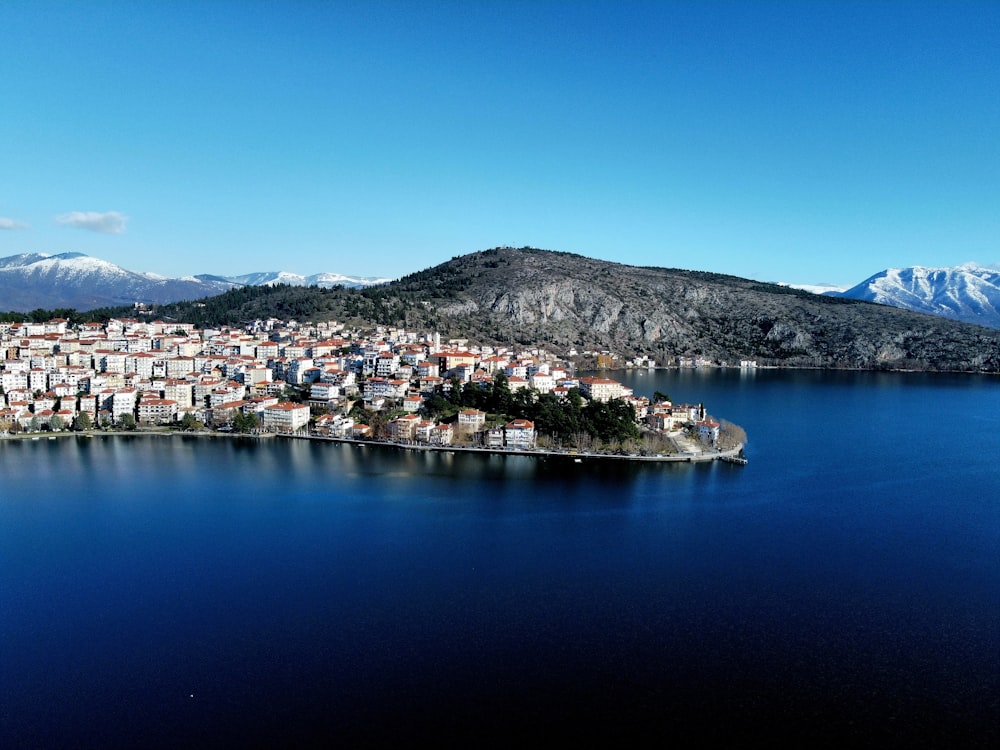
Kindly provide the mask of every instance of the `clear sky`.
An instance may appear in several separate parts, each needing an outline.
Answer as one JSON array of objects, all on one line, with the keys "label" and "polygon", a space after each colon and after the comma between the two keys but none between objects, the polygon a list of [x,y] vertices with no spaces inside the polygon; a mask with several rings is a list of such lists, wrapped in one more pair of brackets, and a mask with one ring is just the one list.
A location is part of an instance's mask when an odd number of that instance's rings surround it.
[{"label": "clear sky", "polygon": [[277,270],[398,277],[465,253],[500,245],[529,245],[626,263],[716,271],[770,281],[851,285],[887,267],[1000,262],[1000,2],[515,2],[51,2],[0,1],[0,254],[82,252],[131,268],[172,276]]}]

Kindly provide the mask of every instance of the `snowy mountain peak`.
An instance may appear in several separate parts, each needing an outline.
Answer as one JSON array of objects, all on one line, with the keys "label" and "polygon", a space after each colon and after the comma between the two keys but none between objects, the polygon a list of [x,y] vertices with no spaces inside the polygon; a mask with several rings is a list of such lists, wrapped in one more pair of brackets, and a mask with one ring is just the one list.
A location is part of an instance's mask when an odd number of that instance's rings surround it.
[{"label": "snowy mountain peak", "polygon": [[384,283],[393,280],[388,278],[368,277],[353,277],[332,273],[322,273],[306,276],[283,271],[271,271],[247,274],[239,276],[225,277],[230,281],[241,285],[264,286],[272,286],[278,284],[285,284],[295,286],[317,286],[328,288],[335,286],[341,286],[359,288]]},{"label": "snowy mountain peak", "polygon": [[949,268],[935,268],[919,266],[886,269],[839,295],[848,298],[865,300],[996,328],[1000,328],[1000,272],[974,263],[968,263]]},{"label": "snowy mountain peak", "polygon": [[219,294],[235,286],[232,282],[222,281],[207,283],[195,280],[170,279],[158,275],[131,271],[110,262],[79,253],[65,253],[57,255],[25,254],[0,259],[0,305],[4,310],[26,311],[31,309],[64,307],[88,310],[96,307],[130,305],[134,303],[164,303]]},{"label": "snowy mountain peak", "polygon": [[0,268],[9,268],[29,265],[35,262],[49,258],[50,256],[44,254],[34,253],[23,253],[21,254],[0,258]]},{"label": "snowy mountain peak", "polygon": [[297,286],[315,285],[328,288],[334,286],[363,287],[387,282],[392,279],[369,277],[351,277],[333,273],[323,273],[307,276],[280,271],[254,273],[236,277],[201,275],[173,279],[153,273],[129,270],[110,262],[73,251],[54,255],[28,253],[0,258],[0,310],[24,311],[31,309],[65,307],[88,310],[96,307],[130,305],[137,302],[155,304],[194,299],[220,294],[236,286],[285,284]]}]

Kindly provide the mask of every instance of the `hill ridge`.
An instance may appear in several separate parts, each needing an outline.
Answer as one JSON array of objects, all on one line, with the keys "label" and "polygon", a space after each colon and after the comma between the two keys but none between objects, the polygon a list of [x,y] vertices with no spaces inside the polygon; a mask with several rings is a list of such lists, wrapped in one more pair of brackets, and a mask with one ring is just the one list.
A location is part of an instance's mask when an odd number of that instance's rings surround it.
[{"label": "hill ridge", "polygon": [[733,363],[745,358],[776,366],[983,371],[1000,372],[1000,331],[858,300],[821,296],[784,286],[716,273],[620,264],[571,253],[525,248],[498,247],[466,254],[383,285],[359,290],[275,287],[269,295],[235,290],[200,305],[172,306],[172,315],[192,315],[217,325],[269,317],[322,318],[439,331],[443,336],[469,338],[487,343],[583,350],[608,350],[625,355],[648,354],[661,361],[678,356],[692,356]]}]

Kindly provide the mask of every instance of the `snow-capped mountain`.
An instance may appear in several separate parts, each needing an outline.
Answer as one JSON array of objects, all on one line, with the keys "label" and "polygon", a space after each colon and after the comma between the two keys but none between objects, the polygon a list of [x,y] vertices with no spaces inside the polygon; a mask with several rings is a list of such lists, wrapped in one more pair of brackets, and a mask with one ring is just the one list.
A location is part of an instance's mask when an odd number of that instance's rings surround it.
[{"label": "snow-capped mountain", "polygon": [[778,282],[778,285],[809,292],[815,294],[821,295],[840,296],[847,289],[843,286],[828,284],[799,284],[782,282]]},{"label": "snow-capped mountain", "polygon": [[26,312],[35,309],[73,308],[83,311],[99,307],[129,305],[135,303],[158,304],[217,295],[237,286],[276,284],[362,287],[386,282],[391,279],[368,277],[352,277],[331,273],[322,273],[306,276],[284,272],[262,272],[233,277],[203,275],[170,278],[151,273],[128,270],[110,262],[78,253],[66,253],[50,256],[34,252],[0,258],[0,311]]},{"label": "snow-capped mountain", "polygon": [[1000,270],[969,263],[949,268],[931,268],[918,266],[899,269],[887,269],[836,296],[865,300],[1000,329]]},{"label": "snow-capped mountain", "polygon": [[307,276],[281,271],[259,272],[239,276],[225,277],[228,281],[243,285],[264,286],[280,284],[286,284],[296,286],[317,286],[327,288],[338,286],[357,288],[385,283],[392,280],[388,278],[366,277],[350,277],[333,273],[321,273]]},{"label": "snow-capped mountain", "polygon": [[98,307],[128,305],[135,303],[163,303],[217,295],[237,285],[223,279],[207,280],[194,278],[172,279],[154,274],[131,271],[109,262],[78,253],[65,253],[57,255],[25,254],[0,258],[0,310],[23,312],[38,308],[71,308],[86,310]]}]

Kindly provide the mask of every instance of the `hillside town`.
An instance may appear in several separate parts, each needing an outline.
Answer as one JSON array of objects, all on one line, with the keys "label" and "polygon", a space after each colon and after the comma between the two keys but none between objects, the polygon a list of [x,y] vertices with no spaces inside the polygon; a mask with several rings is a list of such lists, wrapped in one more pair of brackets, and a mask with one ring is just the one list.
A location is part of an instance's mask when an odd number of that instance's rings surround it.
[{"label": "hillside town", "polygon": [[[346,440],[379,440],[432,447],[467,446],[495,450],[527,450],[574,447],[572,442],[556,442],[525,415],[524,406],[543,398],[596,413],[598,405],[621,404],[646,444],[633,441],[629,450],[661,454],[678,452],[678,439],[704,450],[733,447],[735,443],[701,405],[674,404],[666,397],[650,400],[609,377],[576,377],[572,362],[537,348],[519,349],[470,345],[465,339],[442,342],[439,335],[393,328],[349,329],[335,322],[299,324],[293,321],[256,320],[242,328],[197,329],[188,323],[120,319],[70,326],[65,319],[42,322],[0,323],[0,433],[13,434],[96,430],[174,429],[313,436]],[[469,407],[470,403],[497,403],[473,398],[487,392],[503,395],[504,413]],[[608,440],[593,447],[609,449]]]}]

